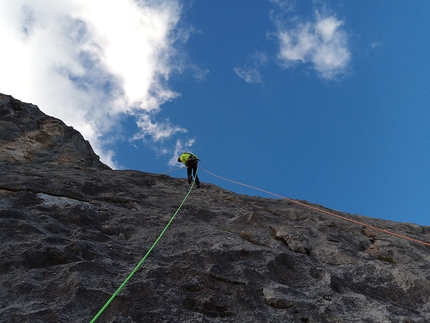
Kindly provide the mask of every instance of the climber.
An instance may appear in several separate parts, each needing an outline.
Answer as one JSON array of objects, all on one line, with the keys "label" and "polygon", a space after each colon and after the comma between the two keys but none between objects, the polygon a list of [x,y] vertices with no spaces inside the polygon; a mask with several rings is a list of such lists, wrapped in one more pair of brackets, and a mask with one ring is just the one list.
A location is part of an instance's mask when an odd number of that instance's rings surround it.
[{"label": "climber", "polygon": [[200,188],[200,183],[199,179],[197,175],[197,168],[198,162],[199,160],[197,156],[191,153],[187,152],[183,152],[181,156],[178,158],[178,162],[180,162],[184,164],[187,168],[188,183],[191,184],[193,178],[192,175],[194,176],[197,187]]}]

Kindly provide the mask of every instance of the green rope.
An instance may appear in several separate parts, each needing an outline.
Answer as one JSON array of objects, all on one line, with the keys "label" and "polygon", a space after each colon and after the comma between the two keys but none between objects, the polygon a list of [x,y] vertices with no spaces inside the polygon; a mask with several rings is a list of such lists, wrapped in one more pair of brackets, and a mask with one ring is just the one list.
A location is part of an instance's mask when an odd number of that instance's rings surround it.
[{"label": "green rope", "polygon": [[191,192],[195,182],[197,174],[197,171],[194,178],[194,180],[188,192],[178,208],[174,214],[161,233],[153,244],[145,255],[140,261],[134,269],[124,281],[116,291],[106,303],[94,317],[90,322],[91,323],[95,322],[98,318],[105,310],[113,300],[120,292],[127,283],[132,277],[142,264],[159,241],[172,222],[175,217],[180,210],[183,205]]}]

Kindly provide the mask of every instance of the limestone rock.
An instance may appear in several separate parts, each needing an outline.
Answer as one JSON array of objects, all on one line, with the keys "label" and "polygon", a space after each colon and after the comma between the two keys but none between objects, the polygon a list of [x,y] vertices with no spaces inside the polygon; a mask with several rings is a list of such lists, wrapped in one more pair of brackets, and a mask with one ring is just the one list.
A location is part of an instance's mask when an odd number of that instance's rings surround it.
[{"label": "limestone rock", "polygon": [[59,164],[75,164],[73,165],[107,168],[109,167],[99,161],[99,157],[94,153],[88,141],[85,140],[79,132],[70,127],[65,125],[61,120],[48,116],[41,112],[37,106],[19,101],[8,95],[0,94],[0,160],[9,162],[30,163],[42,163],[47,162]]},{"label": "limestone rock", "polygon": [[[140,268],[96,322],[399,322],[430,322],[430,247],[383,233],[307,208],[303,204],[326,210],[321,206],[308,203],[238,195],[206,182],[202,172],[203,189],[194,189],[167,231]],[[12,101],[10,97],[1,101],[2,131],[0,146],[0,322],[89,322],[97,313],[135,267],[155,241],[188,192],[189,186],[185,179],[128,170],[112,170],[103,166],[74,131],[69,136],[63,123],[50,121],[34,106]],[[430,241],[430,227],[387,221],[334,211],[330,212],[416,239]],[[52,128],[47,133],[56,133],[55,145],[48,137],[37,140],[46,129],[48,122]],[[16,150],[26,152],[19,155]]]}]

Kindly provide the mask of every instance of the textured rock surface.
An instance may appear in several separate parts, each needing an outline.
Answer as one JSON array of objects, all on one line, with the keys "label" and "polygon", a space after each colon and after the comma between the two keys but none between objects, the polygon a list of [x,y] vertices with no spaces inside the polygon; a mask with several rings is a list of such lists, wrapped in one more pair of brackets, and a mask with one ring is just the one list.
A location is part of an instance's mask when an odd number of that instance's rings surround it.
[{"label": "textured rock surface", "polygon": [[98,157],[93,151],[88,142],[84,140],[80,133],[72,128],[65,125],[61,120],[48,116],[41,112],[37,106],[19,101],[10,96],[0,94],[0,161],[27,163],[42,163],[69,164],[73,163],[77,166],[85,166],[107,168],[107,166],[100,162]]},{"label": "textured rock surface", "polygon": [[[267,199],[236,194],[204,182],[204,187],[193,191],[168,230],[138,271],[96,322],[386,322],[430,322],[430,247],[385,234],[318,212],[285,200]],[[185,180],[142,172],[112,170],[100,163],[88,144],[78,133],[65,126],[61,121],[47,117],[34,106],[0,95],[1,106],[0,165],[0,322],[89,322],[139,262],[168,222],[185,196],[189,187]],[[386,221],[331,211],[344,216],[421,240],[430,241],[430,227]]]}]

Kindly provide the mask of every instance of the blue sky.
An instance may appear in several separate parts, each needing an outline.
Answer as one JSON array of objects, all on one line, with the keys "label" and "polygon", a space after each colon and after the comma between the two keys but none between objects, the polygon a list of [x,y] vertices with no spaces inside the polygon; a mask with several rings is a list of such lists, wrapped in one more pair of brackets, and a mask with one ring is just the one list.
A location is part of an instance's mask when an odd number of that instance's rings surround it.
[{"label": "blue sky", "polygon": [[[227,1],[112,1],[108,8],[104,2],[89,4],[82,0],[71,0],[59,6],[52,0],[42,0],[36,4],[28,0],[4,0],[0,18],[0,39],[10,45],[0,64],[10,77],[0,82],[0,91],[37,105],[46,113],[60,118],[83,133],[105,162],[118,169],[133,169],[154,173],[164,173],[177,167],[175,160],[181,150],[191,150],[201,158],[200,178],[203,183],[210,182],[238,193],[267,196],[259,192],[223,181],[205,173],[201,169],[290,198],[305,200],[344,212],[430,226],[430,129],[430,65],[428,61],[430,46],[430,1],[271,1],[267,0]],[[169,172],[174,177],[184,177],[185,169]]]}]

